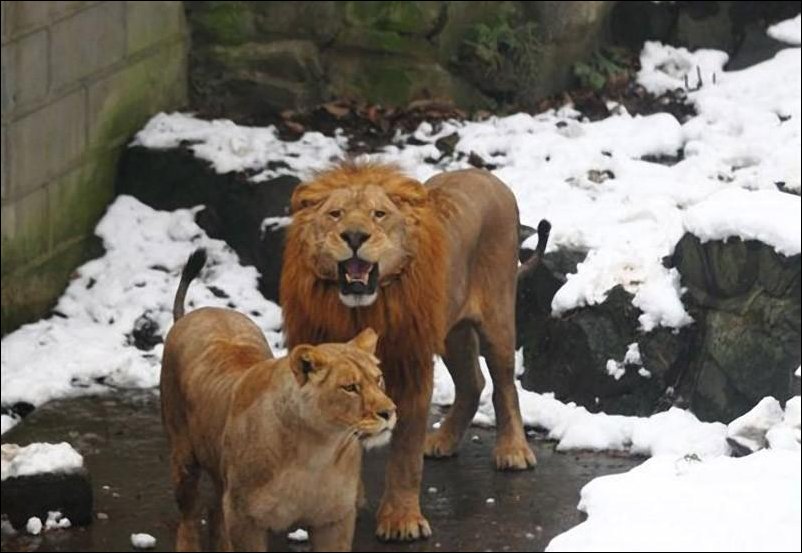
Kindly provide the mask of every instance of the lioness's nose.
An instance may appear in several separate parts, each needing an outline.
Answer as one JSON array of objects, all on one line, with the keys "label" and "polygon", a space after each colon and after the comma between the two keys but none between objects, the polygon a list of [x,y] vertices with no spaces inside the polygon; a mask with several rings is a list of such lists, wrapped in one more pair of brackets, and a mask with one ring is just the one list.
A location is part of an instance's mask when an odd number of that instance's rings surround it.
[{"label": "lioness's nose", "polygon": [[389,410],[378,411],[378,416],[387,421],[389,421],[393,414],[394,410],[391,410],[387,409]]},{"label": "lioness's nose", "polygon": [[356,252],[362,244],[370,238],[369,234],[357,231],[347,231],[340,234],[341,238]]}]

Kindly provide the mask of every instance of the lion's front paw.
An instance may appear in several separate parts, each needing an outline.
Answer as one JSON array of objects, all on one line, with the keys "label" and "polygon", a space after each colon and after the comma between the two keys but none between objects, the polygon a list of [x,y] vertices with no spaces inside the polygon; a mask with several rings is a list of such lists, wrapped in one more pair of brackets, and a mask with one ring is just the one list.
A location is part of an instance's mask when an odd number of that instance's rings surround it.
[{"label": "lion's front paw", "polygon": [[449,457],[455,455],[457,450],[458,442],[448,435],[441,431],[437,431],[426,436],[424,448],[424,457],[439,458]]},{"label": "lion's front paw", "polygon": [[497,470],[524,470],[535,467],[536,459],[534,452],[525,441],[522,443],[517,443],[501,445],[497,445],[494,450],[494,455],[495,465]]},{"label": "lion's front paw", "polygon": [[411,541],[430,537],[432,533],[430,526],[428,522],[417,508],[408,510],[396,510],[389,506],[382,506],[377,516],[377,527],[376,534],[379,539],[385,541]]}]

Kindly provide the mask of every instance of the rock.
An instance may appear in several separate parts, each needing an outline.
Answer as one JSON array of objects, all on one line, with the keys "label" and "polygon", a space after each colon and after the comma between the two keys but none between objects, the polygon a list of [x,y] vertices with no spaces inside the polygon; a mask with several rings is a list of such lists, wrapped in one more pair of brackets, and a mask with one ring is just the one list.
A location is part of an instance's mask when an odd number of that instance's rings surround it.
[{"label": "rock", "polygon": [[736,451],[744,451],[753,452],[767,447],[766,433],[773,427],[782,422],[784,414],[779,402],[774,397],[765,397],[755,407],[745,414],[732,421],[727,427],[727,439]]},{"label": "rock", "polygon": [[90,476],[85,468],[79,471],[67,474],[40,474],[10,478],[3,481],[2,486],[1,512],[8,517],[13,526],[18,529],[24,528],[29,518],[37,516],[40,520],[47,520],[49,511],[59,511],[75,526],[85,526],[91,523],[93,499]]},{"label": "rock", "polygon": [[[800,255],[788,257],[776,253],[772,247],[758,242],[735,239],[702,243],[689,233],[680,240],[667,264],[680,270],[682,286],[688,289],[682,300],[695,322],[678,330],[658,328],[646,334],[639,330],[638,311],[631,304],[632,297],[621,288],[614,288],[602,304],[579,308],[557,319],[550,316],[552,297],[585,254],[581,252],[556,252],[546,255],[544,263],[519,285],[517,312],[518,345],[523,347],[526,370],[521,379],[524,388],[540,392],[553,391],[558,399],[574,401],[593,411],[602,410],[609,413],[646,415],[675,406],[691,409],[702,420],[729,421],[753,408],[763,397],[770,396],[785,400],[798,391],[799,382],[792,376],[800,360]],[[625,352],[632,343],[637,343],[643,367],[625,364]],[[609,363],[622,376],[617,381],[605,370]]]},{"label": "rock", "polygon": [[684,378],[678,387],[680,393],[689,398],[691,408],[703,420],[731,420],[752,408],[762,397],[771,396],[784,400],[792,394],[793,369],[799,364],[801,331],[800,280],[802,273],[800,255],[788,257],[776,253],[773,248],[757,241],[735,239],[702,243],[694,235],[686,234],[677,245],[670,264],[679,270],[682,284],[688,291],[683,300],[695,322],[695,343],[687,371],[690,378]]},{"label": "rock", "polygon": [[340,2],[328,1],[318,1],[314,2],[253,2],[249,3],[254,15],[256,29],[265,37],[285,37],[290,36],[307,38],[322,46],[330,44],[341,30],[344,24],[344,12]]},{"label": "rock", "polygon": [[125,150],[120,163],[117,185],[118,192],[132,195],[155,209],[173,210],[202,204],[206,207],[196,215],[196,221],[211,237],[224,240],[236,251],[242,263],[255,266],[260,272],[260,290],[267,299],[277,300],[283,248],[284,226],[272,226],[262,231],[262,221],[268,217],[284,217],[288,215],[290,197],[299,180],[291,175],[279,176],[263,182],[254,183],[243,173],[217,174],[205,161],[197,159],[193,154],[184,148],[153,150],[141,147],[133,147]]}]

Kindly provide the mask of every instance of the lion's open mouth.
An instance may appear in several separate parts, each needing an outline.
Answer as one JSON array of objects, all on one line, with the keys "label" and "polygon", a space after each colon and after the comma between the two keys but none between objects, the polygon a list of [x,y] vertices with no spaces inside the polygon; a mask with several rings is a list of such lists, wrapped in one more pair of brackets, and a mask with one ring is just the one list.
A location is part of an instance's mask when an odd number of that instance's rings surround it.
[{"label": "lion's open mouth", "polygon": [[338,263],[338,281],[340,296],[343,302],[350,307],[371,304],[375,298],[378,281],[378,265],[358,258],[354,257]]}]

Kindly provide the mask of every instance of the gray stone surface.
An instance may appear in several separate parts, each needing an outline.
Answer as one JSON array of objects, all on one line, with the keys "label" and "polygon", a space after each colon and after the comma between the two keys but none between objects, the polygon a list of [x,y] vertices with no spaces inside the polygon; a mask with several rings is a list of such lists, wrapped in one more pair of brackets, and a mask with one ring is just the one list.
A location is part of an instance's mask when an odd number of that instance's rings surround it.
[{"label": "gray stone surface", "polygon": [[14,103],[24,107],[42,99],[46,96],[48,89],[48,34],[46,30],[39,30],[22,38],[18,41],[9,46],[8,57],[9,71],[13,78],[10,88]]},{"label": "gray stone surface", "polygon": [[3,208],[2,243],[2,333],[41,316],[61,292],[71,271],[93,251],[93,228],[113,194],[113,183],[119,151],[130,136],[155,112],[185,106],[187,92],[186,53],[188,39],[181,2],[146,2],[44,1],[40,2],[2,2],[2,196]]},{"label": "gray stone surface", "polygon": [[123,31],[126,6],[124,2],[103,2],[56,23],[51,27],[51,64],[53,87],[58,88],[73,84],[80,79],[86,77],[119,61],[125,56],[126,48],[125,34]]},{"label": "gray stone surface", "polygon": [[140,1],[126,1],[126,37],[127,51],[129,55],[184,33],[183,18],[183,3],[174,1]]},{"label": "gray stone surface", "polygon": [[10,128],[10,178],[15,196],[19,197],[45,184],[48,178],[56,175],[78,160],[86,145],[86,103],[84,90],[77,90],[13,123]]}]

